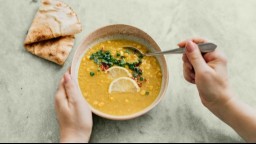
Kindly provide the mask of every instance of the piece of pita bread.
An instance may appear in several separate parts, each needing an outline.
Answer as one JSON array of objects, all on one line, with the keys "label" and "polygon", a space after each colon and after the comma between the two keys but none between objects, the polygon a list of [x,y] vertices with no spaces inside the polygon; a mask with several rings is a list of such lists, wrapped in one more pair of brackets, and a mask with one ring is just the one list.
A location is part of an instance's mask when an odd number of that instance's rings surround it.
[{"label": "piece of pita bread", "polygon": [[62,2],[54,0],[42,0],[42,3],[35,17],[29,30],[26,38],[24,43],[26,44],[30,44],[42,41],[60,37],[63,36],[67,36],[74,35],[82,31],[82,27],[78,18],[74,11],[66,4]]},{"label": "piece of pita bread", "polygon": [[25,45],[26,50],[32,53],[33,54],[58,64],[61,65],[63,65],[67,58],[74,44],[74,36],[68,36],[64,37],[61,37],[41,42],[30,44]]}]

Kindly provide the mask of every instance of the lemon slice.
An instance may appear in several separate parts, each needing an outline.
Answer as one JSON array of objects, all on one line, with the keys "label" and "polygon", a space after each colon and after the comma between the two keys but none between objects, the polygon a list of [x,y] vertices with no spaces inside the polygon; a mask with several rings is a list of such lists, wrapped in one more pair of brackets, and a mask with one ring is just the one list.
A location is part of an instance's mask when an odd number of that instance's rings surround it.
[{"label": "lemon slice", "polygon": [[107,72],[110,78],[114,79],[122,77],[132,77],[132,76],[128,70],[122,67],[115,66],[110,68],[105,72]]},{"label": "lemon slice", "polygon": [[113,81],[112,82],[109,87],[109,93],[116,92],[139,92],[140,90],[140,89],[137,83],[133,79],[126,77],[121,77],[119,78],[118,78]]}]

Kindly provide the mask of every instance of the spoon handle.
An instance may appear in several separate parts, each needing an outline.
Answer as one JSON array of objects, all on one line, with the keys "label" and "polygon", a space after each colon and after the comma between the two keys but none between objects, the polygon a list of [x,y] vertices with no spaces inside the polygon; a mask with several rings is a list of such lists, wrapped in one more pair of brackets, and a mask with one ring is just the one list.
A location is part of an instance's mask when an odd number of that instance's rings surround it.
[{"label": "spoon handle", "polygon": [[[185,50],[187,49],[183,48],[179,48],[171,50],[170,50],[158,52],[154,52],[145,54],[145,55],[150,56],[157,55],[172,54],[181,54],[185,53]],[[202,44],[198,44],[198,46],[200,50],[202,53],[206,53],[214,51],[217,47],[218,46],[212,43],[204,43]]]}]

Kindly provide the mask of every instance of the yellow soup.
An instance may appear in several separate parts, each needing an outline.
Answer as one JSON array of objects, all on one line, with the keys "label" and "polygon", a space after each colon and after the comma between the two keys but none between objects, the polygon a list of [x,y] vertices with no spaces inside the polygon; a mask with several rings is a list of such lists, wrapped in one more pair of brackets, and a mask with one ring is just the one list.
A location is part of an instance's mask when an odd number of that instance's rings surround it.
[{"label": "yellow soup", "polygon": [[[106,41],[98,44],[89,49],[83,57],[79,69],[78,79],[79,85],[83,95],[89,104],[96,109],[104,113],[117,116],[121,116],[133,114],[138,112],[144,109],[149,106],[154,102],[158,95],[160,91],[162,80],[162,74],[159,63],[155,57],[143,57],[134,51],[123,48],[123,46],[131,46],[135,47],[144,52],[148,51],[144,46],[138,43],[132,41],[122,40],[112,40],[110,41]],[[115,79],[109,77],[106,71],[113,66],[118,66],[124,68],[128,70],[132,79],[135,81],[139,88],[139,92],[113,92],[109,93],[109,89],[110,85]]]}]

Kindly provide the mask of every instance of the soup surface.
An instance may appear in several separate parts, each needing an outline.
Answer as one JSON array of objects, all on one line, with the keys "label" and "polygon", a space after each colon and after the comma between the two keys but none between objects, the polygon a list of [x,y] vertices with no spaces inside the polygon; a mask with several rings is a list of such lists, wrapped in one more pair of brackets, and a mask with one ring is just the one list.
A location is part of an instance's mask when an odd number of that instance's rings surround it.
[{"label": "soup surface", "polygon": [[[100,43],[94,46],[87,51],[83,57],[81,61],[78,74],[78,78],[79,86],[81,90],[83,95],[89,104],[96,109],[104,113],[112,115],[119,116],[128,115],[136,113],[144,109],[153,103],[156,99],[160,91],[162,80],[162,74],[159,63],[155,57],[144,57],[133,51],[122,47],[127,46],[131,46],[135,47],[144,52],[148,51],[144,46],[138,43],[132,41],[122,40],[113,40]],[[131,75],[129,76],[137,85],[139,91],[133,92],[109,92],[109,88],[112,82],[117,79],[109,76],[108,69],[112,67],[118,67],[127,69]]]}]

